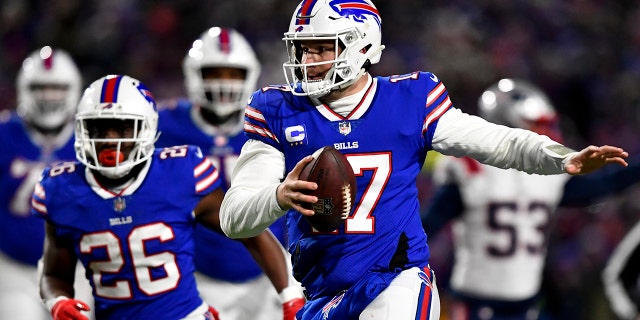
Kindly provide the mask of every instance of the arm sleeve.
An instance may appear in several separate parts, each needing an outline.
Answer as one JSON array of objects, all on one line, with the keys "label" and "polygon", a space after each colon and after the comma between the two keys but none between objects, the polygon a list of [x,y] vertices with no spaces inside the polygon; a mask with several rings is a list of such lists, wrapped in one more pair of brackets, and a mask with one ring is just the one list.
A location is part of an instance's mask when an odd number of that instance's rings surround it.
[{"label": "arm sleeve", "polygon": [[640,221],[633,228],[622,240],[611,256],[602,274],[606,295],[609,300],[612,310],[622,319],[632,320],[637,318],[639,314],[640,294],[640,285],[638,284],[640,280]]},{"label": "arm sleeve", "polygon": [[635,184],[640,180],[640,156],[635,156],[629,162],[629,166],[625,167],[615,166],[607,166],[602,169],[587,175],[580,175],[572,176],[567,182],[564,188],[564,192],[559,206],[582,206],[591,205],[606,196],[618,193]]},{"label": "arm sleeve", "polygon": [[285,168],[284,155],[275,148],[257,140],[249,140],[244,145],[232,174],[231,186],[227,192],[221,205],[220,220],[222,230],[229,238],[244,238],[258,235],[287,211],[280,208],[276,196],[276,189],[284,177]]},{"label": "arm sleeve", "polygon": [[443,154],[459,157],[468,156],[477,160],[482,163],[501,168],[512,168],[529,173],[548,175],[565,173],[564,161],[577,153],[573,150],[567,148],[545,136],[526,130],[508,127],[488,122],[482,118],[464,113],[458,109],[453,108],[449,110],[439,119],[432,142],[433,149]]}]

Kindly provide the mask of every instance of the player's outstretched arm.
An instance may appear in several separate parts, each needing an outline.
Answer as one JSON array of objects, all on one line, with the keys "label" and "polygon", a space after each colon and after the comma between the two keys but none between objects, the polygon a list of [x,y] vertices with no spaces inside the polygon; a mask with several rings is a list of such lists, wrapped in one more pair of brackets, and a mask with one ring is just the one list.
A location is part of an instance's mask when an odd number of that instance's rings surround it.
[{"label": "player's outstretched arm", "polygon": [[608,164],[618,164],[624,166],[628,165],[625,159],[628,157],[628,153],[621,148],[607,145],[598,147],[591,145],[578,152],[566,160],[564,164],[564,168],[566,172],[572,175],[585,174],[595,171]]},{"label": "player's outstretched arm", "polygon": [[42,269],[39,276],[40,282],[40,294],[47,307],[50,311],[54,320],[85,320],[89,319],[79,311],[89,311],[88,305],[81,301],[73,299],[74,295],[73,285],[75,276],[75,269],[77,258],[70,243],[56,236],[55,226],[48,222],[46,222],[45,239],[42,261]]}]

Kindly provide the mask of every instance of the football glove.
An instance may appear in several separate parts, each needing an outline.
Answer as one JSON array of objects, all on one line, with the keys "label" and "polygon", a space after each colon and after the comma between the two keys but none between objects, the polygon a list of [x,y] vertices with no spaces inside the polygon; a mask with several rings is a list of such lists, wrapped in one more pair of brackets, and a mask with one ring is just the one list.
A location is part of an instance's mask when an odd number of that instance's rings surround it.
[{"label": "football glove", "polygon": [[283,320],[295,320],[296,313],[303,307],[305,303],[305,299],[302,293],[302,288],[298,285],[290,285],[279,293],[280,298],[283,303]]},{"label": "football glove", "polygon": [[89,311],[90,309],[88,305],[84,302],[79,300],[73,299],[62,299],[55,303],[51,310],[51,314],[54,320],[88,320],[88,318],[80,312],[82,311]]},{"label": "football glove", "polygon": [[303,307],[305,303],[305,299],[303,298],[294,298],[294,299],[287,301],[283,303],[283,320],[295,320],[296,315],[297,311]]},{"label": "football glove", "polygon": [[210,305],[208,311],[205,315],[205,318],[209,320],[220,320],[219,318],[219,314],[217,310],[211,306]]}]

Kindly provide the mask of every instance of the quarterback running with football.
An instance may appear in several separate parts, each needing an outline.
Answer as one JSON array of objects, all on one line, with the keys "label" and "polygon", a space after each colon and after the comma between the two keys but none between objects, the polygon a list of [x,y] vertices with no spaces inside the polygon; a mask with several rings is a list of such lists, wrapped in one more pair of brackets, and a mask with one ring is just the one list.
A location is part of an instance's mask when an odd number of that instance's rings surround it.
[{"label": "quarterback running with football", "polygon": [[[544,263],[547,250],[547,237],[552,217],[559,206],[586,206],[594,204],[606,196],[620,192],[640,181],[640,161],[633,159],[628,167],[612,166],[588,175],[572,175],[565,174],[549,176],[530,174],[515,170],[505,170],[482,164],[471,158],[442,157],[436,162],[433,176],[437,187],[424,213],[422,222],[427,234],[433,237],[448,221],[453,221],[453,235],[455,255],[449,293],[452,298],[449,317],[453,320],[463,320],[538,319],[538,295],[542,281]],[[562,141],[558,115],[546,94],[539,88],[523,79],[507,79],[499,81],[484,91],[479,100],[478,107],[480,116],[489,121],[511,127],[531,130]]]},{"label": "quarterback running with football", "polygon": [[[218,211],[224,192],[220,187],[219,171],[197,146],[185,145],[155,149],[158,116],[155,101],[151,93],[140,81],[125,75],[109,75],[95,81],[85,90],[76,112],[75,143],[76,162],[66,162],[46,168],[33,193],[32,212],[46,220],[46,232],[40,288],[42,297],[55,320],[86,319],[79,311],[89,309],[83,301],[75,299],[72,287],[76,260],[80,260],[85,267],[93,289],[96,319],[218,319],[216,311],[200,298],[194,275],[194,229],[197,222],[219,231]],[[286,260],[281,245],[268,230],[254,237],[242,240],[272,280],[277,290],[285,289],[288,280]]]},{"label": "quarterback running with football", "polygon": [[[256,235],[281,216],[286,215],[294,274],[305,289],[308,301],[297,314],[297,320],[326,319],[382,319],[407,320],[439,318],[439,299],[433,270],[429,268],[429,249],[420,218],[416,180],[429,149],[460,156],[468,155],[486,163],[505,168],[512,167],[532,173],[557,174],[568,172],[572,174],[588,173],[610,162],[626,166],[627,153],[620,148],[591,146],[580,152],[575,152],[546,137],[527,131],[499,126],[455,109],[443,83],[432,73],[422,72],[386,77],[372,77],[366,70],[379,61],[384,47],[381,43],[381,16],[371,0],[304,0],[296,7],[284,39],[289,58],[283,65],[287,84],[267,87],[254,93],[245,114],[245,131],[249,138],[243,148],[234,170],[231,187],[225,195],[220,214],[222,230],[232,238]],[[357,181],[356,203],[351,214],[336,231],[321,233],[314,231],[304,216],[314,212],[303,207],[319,200],[305,193],[318,187],[314,182],[300,181],[298,177],[314,151],[327,145],[334,146],[344,154],[353,168]]]},{"label": "quarterback running with football", "polygon": [[[244,108],[249,97],[255,89],[261,66],[250,44],[237,30],[229,28],[211,27],[201,34],[188,51],[183,62],[183,73],[189,99],[180,99],[162,107],[160,111],[158,128],[161,133],[155,145],[159,147],[188,144],[198,146],[214,163],[219,170],[222,188],[227,190],[233,167],[243,144],[246,140],[243,130]],[[304,303],[301,286],[291,277],[289,286],[279,293],[274,290],[272,283],[242,244],[198,224],[195,233],[196,253],[195,257],[196,275],[199,290],[204,300],[215,306],[224,320],[269,320],[278,319],[293,320],[295,313]],[[286,244],[283,217],[271,225],[270,229],[281,242]]]}]

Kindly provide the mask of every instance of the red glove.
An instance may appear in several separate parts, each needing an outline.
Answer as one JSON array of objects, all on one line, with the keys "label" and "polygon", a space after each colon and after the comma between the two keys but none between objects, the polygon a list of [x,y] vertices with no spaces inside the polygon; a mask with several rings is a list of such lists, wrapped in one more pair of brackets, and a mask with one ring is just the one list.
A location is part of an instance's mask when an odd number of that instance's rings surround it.
[{"label": "red glove", "polygon": [[283,319],[286,320],[294,320],[297,318],[295,318],[297,311],[303,307],[305,303],[305,299],[303,298],[295,298],[290,300],[283,303]]},{"label": "red glove", "polygon": [[90,310],[89,306],[85,303],[79,300],[71,299],[64,299],[59,301],[52,307],[51,312],[53,320],[88,320],[88,318],[79,311],[88,311]]},{"label": "red glove", "polygon": [[216,320],[220,320],[219,318],[219,314],[217,310],[211,306],[209,306],[209,309],[207,314],[205,314],[205,318],[207,319]]}]

